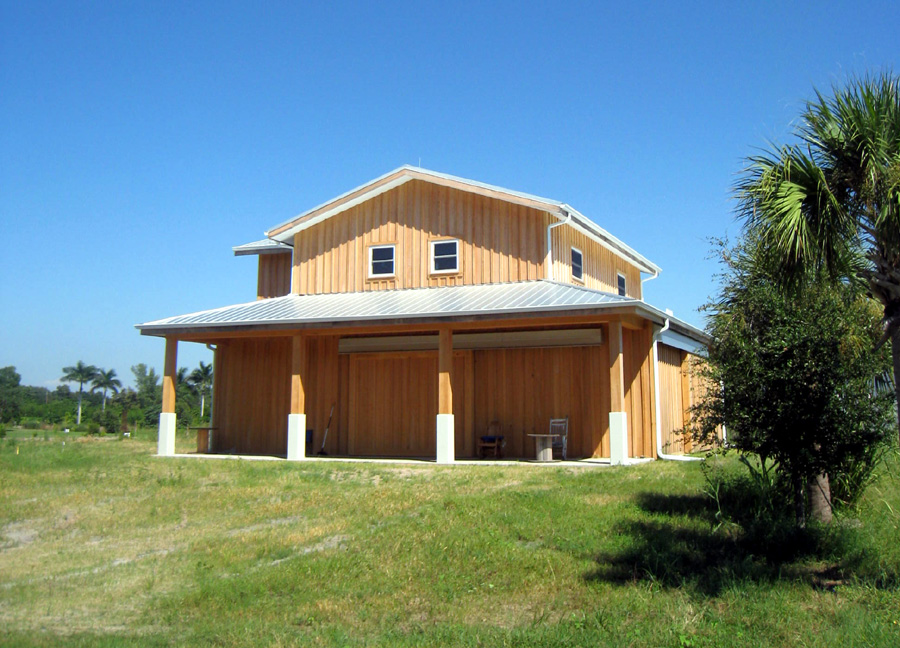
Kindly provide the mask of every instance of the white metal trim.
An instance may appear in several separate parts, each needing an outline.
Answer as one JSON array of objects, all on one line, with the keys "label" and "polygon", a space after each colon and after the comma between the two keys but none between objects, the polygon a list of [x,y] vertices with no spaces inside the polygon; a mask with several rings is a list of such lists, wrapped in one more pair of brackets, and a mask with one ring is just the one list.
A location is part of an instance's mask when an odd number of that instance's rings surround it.
[{"label": "white metal trim", "polygon": [[[397,262],[396,253],[396,244],[373,244],[368,246],[368,258],[367,279],[384,279],[396,277],[396,266]],[[393,252],[391,261],[394,272],[382,274],[373,274],[373,250],[378,249],[384,249],[386,248],[391,248]]]},{"label": "white metal trim", "polygon": [[[457,274],[461,272],[460,255],[460,239],[456,238],[442,238],[429,241],[430,249],[430,274],[435,275]],[[435,244],[448,243],[452,242],[456,244],[456,267],[452,269],[438,270],[435,269]]]},{"label": "white metal trim", "polygon": [[[581,249],[571,245],[570,256],[570,274],[573,280],[583,284],[584,282],[584,255]],[[581,268],[581,276],[577,277],[575,276],[574,269],[575,265],[573,255],[572,253],[577,253],[581,258],[580,266]]]}]

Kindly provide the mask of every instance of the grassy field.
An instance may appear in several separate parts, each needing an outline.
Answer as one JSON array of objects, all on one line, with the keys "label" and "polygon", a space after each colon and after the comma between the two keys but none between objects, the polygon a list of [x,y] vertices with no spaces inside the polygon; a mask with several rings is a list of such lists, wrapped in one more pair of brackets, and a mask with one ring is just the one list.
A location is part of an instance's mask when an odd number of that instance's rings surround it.
[{"label": "grassy field", "polygon": [[[624,468],[568,468],[533,466],[459,466],[262,462],[155,458],[152,439],[81,438],[18,432],[0,443],[0,644],[7,646],[369,646],[900,646],[900,483],[889,470],[873,486],[858,511],[841,519],[829,537],[831,554],[785,558],[747,546],[733,529],[717,525],[713,500],[704,495],[700,465],[663,462]],[[179,438],[179,451],[189,451],[190,441]]]}]

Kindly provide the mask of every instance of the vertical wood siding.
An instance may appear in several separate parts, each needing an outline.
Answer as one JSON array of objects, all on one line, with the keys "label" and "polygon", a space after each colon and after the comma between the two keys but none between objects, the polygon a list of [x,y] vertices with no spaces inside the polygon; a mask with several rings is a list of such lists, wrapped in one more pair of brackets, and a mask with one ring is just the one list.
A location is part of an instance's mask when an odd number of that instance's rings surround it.
[{"label": "vertical wood siding", "polygon": [[623,328],[624,369],[625,379],[625,401],[629,436],[628,441],[629,457],[655,457],[655,442],[653,437],[655,421],[652,407],[654,395],[651,366],[653,358],[650,354],[652,338],[652,331],[648,329],[637,331]]},{"label": "vertical wood siding", "polygon": [[[396,353],[355,354],[349,357],[348,395],[348,430],[347,453],[356,456],[399,456],[432,458],[436,451],[436,418],[438,406],[438,355],[434,352],[406,352]],[[465,397],[466,355],[472,352],[457,352],[453,353],[453,412],[455,419],[457,456],[466,456],[465,432],[467,425],[467,410],[472,407]]]},{"label": "vertical wood siding", "polygon": [[[609,456],[609,346],[603,346],[455,351],[453,362],[453,409],[456,427],[456,456],[474,457],[477,437],[488,432],[491,421],[498,421],[506,438],[506,457],[534,458],[534,441],[526,434],[546,432],[551,417],[570,416],[569,457]],[[320,449],[332,404],[335,410],[324,450],[332,455],[433,457],[435,449],[435,419],[437,412],[437,352],[338,354],[337,336],[313,336],[307,340],[306,397],[307,428],[314,430],[313,453]],[[219,345],[216,360],[214,451],[253,454],[285,455],[289,399],[291,343],[289,338],[233,339]],[[649,354],[650,332],[623,330],[626,409],[629,417],[629,450],[633,456],[653,456],[652,378]]]},{"label": "vertical wood siding", "polygon": [[662,452],[669,454],[682,454],[686,452],[685,437],[681,432],[686,422],[685,403],[690,404],[690,393],[685,394],[685,386],[683,372],[683,363],[687,355],[684,351],[659,343],[658,350],[660,381],[660,408]]},{"label": "vertical wood siding", "polygon": [[[285,455],[287,445],[287,420],[290,404],[291,339],[281,337],[265,339],[236,339],[220,344],[217,349],[214,418],[217,429],[214,434],[214,451],[254,454]],[[320,448],[331,405],[335,403],[334,422],[340,421],[338,394],[339,370],[336,337],[329,336],[307,339],[307,366],[305,375],[307,428],[314,429],[314,452]],[[336,454],[340,441],[340,429],[333,423],[325,450]]]},{"label": "vertical wood siding", "polygon": [[[546,212],[463,191],[416,180],[390,190],[295,235],[292,290],[299,294],[311,294],[523,281],[545,278],[546,227],[556,220]],[[617,269],[627,274],[628,295],[640,298],[640,272],[633,266],[569,227],[554,228],[556,280],[570,281],[570,245],[574,244],[584,252],[585,286],[615,292]],[[460,273],[433,276],[430,271],[430,242],[442,238],[460,239]],[[384,244],[395,245],[395,277],[368,279],[368,246]]]},{"label": "vertical wood siding", "polygon": [[475,405],[475,436],[487,434],[492,420],[499,423],[506,442],[505,456],[535,458],[534,440],[527,434],[548,433],[550,418],[569,417],[569,457],[601,456],[604,443],[608,454],[609,379],[607,366],[608,352],[604,347],[490,350],[476,351],[474,355],[474,371],[476,388]]},{"label": "vertical wood siding", "polygon": [[[593,240],[571,227],[561,226],[551,230],[553,250],[553,276],[556,281],[575,284],[598,290],[617,294],[617,273],[622,273],[626,278],[626,296],[642,300],[642,291],[640,272],[638,268]],[[571,269],[571,247],[579,248],[583,255],[583,281],[573,280]]]},{"label": "vertical wood siding", "polygon": [[287,253],[280,254],[265,254],[259,255],[258,266],[258,284],[257,295],[258,299],[277,297],[289,294],[291,290],[291,279],[292,255]]}]

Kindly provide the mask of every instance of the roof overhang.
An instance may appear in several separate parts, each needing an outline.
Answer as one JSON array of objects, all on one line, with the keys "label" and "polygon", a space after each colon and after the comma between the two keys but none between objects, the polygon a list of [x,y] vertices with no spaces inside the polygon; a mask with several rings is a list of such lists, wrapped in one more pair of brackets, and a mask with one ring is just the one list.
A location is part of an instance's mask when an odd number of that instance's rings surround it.
[{"label": "roof overhang", "polygon": [[565,203],[429,170],[407,165],[386,174],[307,211],[276,226],[265,233],[270,239],[284,243],[293,243],[294,235],[340,213],[410,181],[419,180],[517,204],[546,212],[560,220],[569,220],[571,225],[591,239],[613,252],[626,258],[637,266],[644,273],[659,274],[661,270],[658,266],[573,208]]},{"label": "roof overhang", "polygon": [[634,329],[649,321],[661,327],[669,319],[671,330],[704,345],[710,340],[705,333],[641,301],[568,284],[540,280],[515,283],[313,295],[291,295],[241,304],[148,322],[136,326],[143,335],[194,337],[200,335],[227,337],[231,335],[262,332],[287,334],[296,330],[343,331],[376,327],[387,330],[392,327],[433,327],[444,324],[478,323],[542,325],[552,319],[557,324],[583,324],[592,319],[630,318]]},{"label": "roof overhang", "polygon": [[294,250],[292,244],[284,243],[271,239],[264,239],[257,241],[233,247],[234,256],[275,254],[283,254],[290,253]]}]

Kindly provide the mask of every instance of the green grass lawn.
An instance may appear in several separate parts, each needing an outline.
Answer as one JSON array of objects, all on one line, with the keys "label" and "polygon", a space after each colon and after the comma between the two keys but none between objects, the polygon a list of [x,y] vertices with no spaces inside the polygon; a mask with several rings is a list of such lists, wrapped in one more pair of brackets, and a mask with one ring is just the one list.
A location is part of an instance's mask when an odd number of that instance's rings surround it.
[{"label": "green grass lawn", "polygon": [[[155,442],[147,435],[129,439],[95,438],[24,432],[0,443],[0,644],[12,646],[100,645],[321,646],[395,645],[400,646],[900,646],[900,482],[887,470],[869,491],[859,510],[838,520],[832,555],[778,561],[743,544],[733,529],[717,526],[713,501],[704,495],[700,465],[663,462],[624,468],[567,468],[536,466],[459,466],[265,462],[155,458]],[[191,451],[191,441],[179,438],[179,451]]]}]

